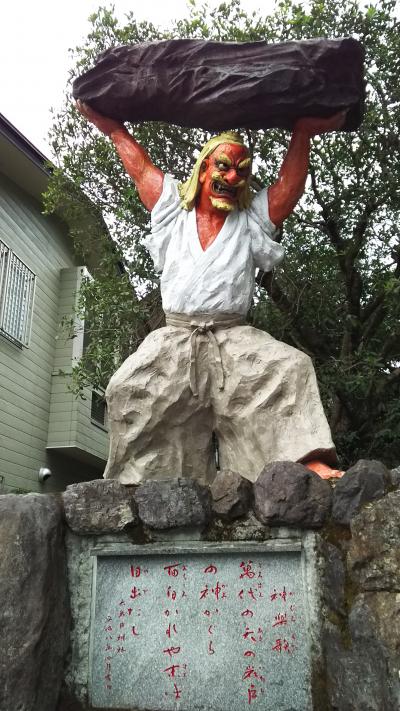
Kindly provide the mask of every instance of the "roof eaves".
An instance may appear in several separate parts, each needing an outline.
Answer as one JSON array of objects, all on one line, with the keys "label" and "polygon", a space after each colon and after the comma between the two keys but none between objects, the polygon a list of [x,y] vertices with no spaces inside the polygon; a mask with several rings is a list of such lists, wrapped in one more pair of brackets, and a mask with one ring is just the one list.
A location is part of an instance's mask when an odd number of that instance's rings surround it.
[{"label": "roof eaves", "polygon": [[2,113],[0,113],[0,135],[2,135],[34,163],[36,167],[43,171],[48,177],[51,173],[50,160],[33,145],[14,125],[10,123]]},{"label": "roof eaves", "polygon": [[[20,151],[40,170],[48,177],[52,174],[52,162],[42,153],[0,112],[0,134]],[[113,241],[103,217],[101,215],[101,219],[105,229],[105,232],[112,246],[113,250],[117,251],[117,247]],[[126,268],[122,260],[117,261],[117,269],[122,274],[126,273]],[[89,198],[84,198],[89,202]]]}]

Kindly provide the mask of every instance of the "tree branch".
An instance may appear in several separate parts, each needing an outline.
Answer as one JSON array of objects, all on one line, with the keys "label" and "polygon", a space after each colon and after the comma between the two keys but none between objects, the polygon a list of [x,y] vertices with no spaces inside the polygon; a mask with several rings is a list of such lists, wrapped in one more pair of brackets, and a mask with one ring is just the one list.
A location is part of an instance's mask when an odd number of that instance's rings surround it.
[{"label": "tree branch", "polygon": [[336,251],[340,267],[343,274],[346,274],[346,266],[344,257],[345,253],[346,243],[342,238],[339,231],[336,220],[330,215],[331,204],[326,204],[323,199],[318,189],[314,167],[310,166],[310,175],[313,192],[316,200],[322,211],[324,221],[322,227],[323,231],[327,234]]},{"label": "tree branch", "polygon": [[358,349],[360,353],[360,351],[364,348],[366,343],[370,337],[374,334],[379,325],[381,324],[385,314],[386,310],[384,298],[380,301],[371,315],[365,327],[362,332]]},{"label": "tree branch", "polygon": [[[360,320],[365,326],[363,329],[360,340],[359,351],[362,349],[367,341],[380,325],[386,313],[386,303],[385,305],[386,296],[385,292],[382,288],[370,301],[364,308],[361,313]],[[400,278],[400,244],[392,250],[392,256],[397,263],[393,274],[395,278]],[[389,347],[393,337],[389,337],[385,343],[382,350],[382,355],[385,350],[386,346]],[[394,342],[397,342],[398,336],[393,336]]]},{"label": "tree branch", "polygon": [[380,354],[380,357],[383,361],[387,359],[393,358],[398,359],[400,351],[400,333],[388,337],[383,344]]},{"label": "tree branch", "polygon": [[329,350],[317,333],[308,328],[304,328],[300,325],[298,311],[291,302],[274,277],[274,272],[264,272],[260,271],[256,278],[256,282],[263,288],[265,288],[269,296],[280,311],[290,317],[295,333],[292,334],[293,342],[302,350],[312,357],[317,356],[323,358],[329,357]]},{"label": "tree branch", "polygon": [[354,408],[350,405],[349,400],[345,391],[342,387],[337,387],[335,391],[338,398],[342,406],[346,411],[348,417],[351,421],[353,425],[355,425],[354,429],[359,429],[362,425],[366,418],[360,418],[358,414],[355,412]]},{"label": "tree branch", "polygon": [[359,253],[363,245],[366,230],[368,226],[369,219],[374,212],[386,201],[386,196],[382,196],[378,199],[369,200],[360,216],[358,221],[353,230],[353,239],[348,244],[346,258],[353,264]]},{"label": "tree branch", "polygon": [[373,297],[370,301],[362,310],[360,315],[360,319],[362,323],[367,322],[373,315],[376,310],[383,304],[385,297],[384,291],[380,291],[378,294]]}]

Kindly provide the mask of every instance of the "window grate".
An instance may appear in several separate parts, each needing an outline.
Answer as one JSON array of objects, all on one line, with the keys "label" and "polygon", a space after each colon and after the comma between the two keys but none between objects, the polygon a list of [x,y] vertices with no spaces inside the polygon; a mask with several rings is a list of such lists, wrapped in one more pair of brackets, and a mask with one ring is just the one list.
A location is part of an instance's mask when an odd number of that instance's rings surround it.
[{"label": "window grate", "polygon": [[106,427],[107,423],[107,407],[106,402],[103,396],[93,390],[92,394],[91,405],[91,420],[97,424]]},{"label": "window grate", "polygon": [[24,346],[28,346],[29,342],[33,305],[35,282],[35,275],[0,239],[0,332],[12,340]]}]

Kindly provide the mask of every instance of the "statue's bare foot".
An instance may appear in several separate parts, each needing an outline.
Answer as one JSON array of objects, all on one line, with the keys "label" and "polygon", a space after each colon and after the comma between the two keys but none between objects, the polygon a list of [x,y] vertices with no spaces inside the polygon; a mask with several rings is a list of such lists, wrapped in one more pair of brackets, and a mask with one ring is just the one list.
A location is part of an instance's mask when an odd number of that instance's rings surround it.
[{"label": "statue's bare foot", "polygon": [[345,472],[340,470],[331,468],[330,466],[320,461],[316,460],[313,460],[303,464],[308,468],[314,472],[323,479],[340,478],[344,475]]}]

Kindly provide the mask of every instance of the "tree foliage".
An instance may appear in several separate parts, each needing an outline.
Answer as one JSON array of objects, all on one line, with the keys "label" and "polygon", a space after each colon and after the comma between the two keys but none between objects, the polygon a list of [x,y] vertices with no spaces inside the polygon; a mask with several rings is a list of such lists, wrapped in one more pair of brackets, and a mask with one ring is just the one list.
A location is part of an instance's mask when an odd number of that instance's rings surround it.
[{"label": "tree foliage", "polygon": [[[92,65],[97,54],[111,45],[180,37],[243,41],[263,39],[272,42],[319,37],[356,36],[365,47],[367,89],[366,116],[359,132],[328,135],[313,141],[310,176],[304,199],[284,226],[281,237],[287,253],[283,266],[271,274],[258,274],[258,287],[251,318],[256,326],[310,354],[314,360],[324,402],[343,466],[361,456],[381,458],[390,465],[400,461],[400,240],[399,236],[400,94],[398,80],[400,73],[400,34],[394,0],[386,0],[362,9],[356,1],[312,0],[307,10],[293,0],[281,0],[269,17],[243,11],[238,0],[214,8],[192,4],[189,16],[164,31],[129,14],[124,25],[117,21],[112,10],[102,8],[91,17],[92,29],[84,45],[75,50],[71,79]],[[110,142],[83,120],[72,105],[68,91],[64,108],[55,116],[51,139],[59,170],[55,171],[47,198],[48,211],[63,209],[81,251],[88,251],[96,238],[97,264],[81,296],[81,306],[89,315],[94,337],[82,363],[74,369],[76,390],[91,380],[97,385],[107,380],[116,365],[116,345],[120,360],[138,343],[148,329],[158,324],[157,277],[143,242],[149,228],[149,217],[137,197],[133,184],[126,176]],[[156,165],[180,179],[187,177],[196,150],[210,136],[202,131],[154,123],[131,126],[136,139],[146,147]],[[254,179],[258,184],[271,184],[275,180],[290,137],[285,131],[271,130],[267,132],[247,132],[257,170]],[[71,180],[89,199],[106,222],[119,251],[112,250],[103,225],[92,228],[90,241],[71,215],[76,209],[67,196]],[[123,259],[126,270],[122,280],[116,276],[115,263]]]}]

